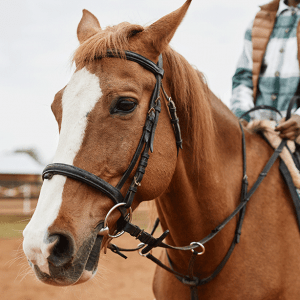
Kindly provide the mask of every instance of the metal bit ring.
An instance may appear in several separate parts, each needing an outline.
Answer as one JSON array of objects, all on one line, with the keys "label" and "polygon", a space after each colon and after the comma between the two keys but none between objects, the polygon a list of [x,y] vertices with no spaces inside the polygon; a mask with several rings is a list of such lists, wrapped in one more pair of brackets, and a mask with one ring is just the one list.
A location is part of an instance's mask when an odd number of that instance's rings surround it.
[{"label": "metal bit ring", "polygon": [[[110,235],[109,232],[109,228],[107,224],[109,215],[117,208],[121,206],[123,206],[127,204],[123,202],[115,205],[110,209],[106,216],[104,221],[104,225],[102,229],[100,230],[99,235],[106,235],[110,237],[111,238],[117,238],[124,234],[125,232],[126,231],[121,231],[121,232],[115,235]],[[132,210],[130,206],[129,210],[129,214],[125,217],[127,218],[129,215],[129,221],[131,221],[132,217]]]}]

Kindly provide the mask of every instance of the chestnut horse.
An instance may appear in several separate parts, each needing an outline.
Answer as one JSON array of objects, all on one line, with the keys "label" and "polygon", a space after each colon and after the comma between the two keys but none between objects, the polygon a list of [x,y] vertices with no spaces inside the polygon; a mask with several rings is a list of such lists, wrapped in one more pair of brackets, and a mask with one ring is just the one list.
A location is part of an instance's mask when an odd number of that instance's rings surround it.
[{"label": "chestnut horse", "polygon": [[[169,47],[169,43],[188,10],[191,0],[187,0],[182,7],[147,27],[125,23],[102,30],[96,17],[85,9],[77,30],[80,45],[74,56],[76,70],[67,86],[57,93],[52,104],[52,109],[58,124],[60,136],[54,163],[62,163],[83,169],[99,177],[115,188],[128,167],[138,146],[149,109],[149,104],[156,82],[155,76],[138,63],[125,59],[125,50],[139,54],[156,64],[161,53],[165,72],[162,83],[166,92],[176,103],[183,139],[183,149],[177,153],[176,141],[167,104],[161,93],[161,110],[154,140],[154,151],[150,155],[145,175],[131,206],[134,210],[142,201],[155,200],[162,228],[171,231],[165,240],[169,245],[184,246],[202,239],[233,212],[240,202],[243,173],[242,134],[238,119],[228,109],[208,88],[202,76],[181,56]],[[278,168],[279,164],[277,160],[264,180],[248,203],[240,242],[223,269],[212,281],[197,288],[198,299],[300,299],[300,245],[299,232],[291,197]],[[104,248],[109,236],[98,234],[105,217],[114,204],[106,194],[77,180],[57,174],[44,180],[37,207],[31,220],[24,231],[24,251],[37,277],[44,283],[61,286],[84,282],[92,278],[96,272],[100,250]],[[238,216],[235,216],[222,231],[205,245],[207,251],[195,260],[194,275],[201,279],[210,276],[224,258],[234,238]],[[245,129],[247,161],[247,172],[250,188],[274,151],[261,136]],[[153,288],[156,299],[190,299],[190,287],[178,281],[177,277],[158,266],[154,277]],[[178,272],[186,274],[192,252],[169,250],[161,252],[160,260],[167,266],[171,266]],[[120,217],[120,211],[114,209],[109,218],[110,234],[114,233],[113,226]],[[122,196],[126,194],[135,173],[136,166],[121,190]],[[108,50],[118,50],[122,57],[107,57]]]}]

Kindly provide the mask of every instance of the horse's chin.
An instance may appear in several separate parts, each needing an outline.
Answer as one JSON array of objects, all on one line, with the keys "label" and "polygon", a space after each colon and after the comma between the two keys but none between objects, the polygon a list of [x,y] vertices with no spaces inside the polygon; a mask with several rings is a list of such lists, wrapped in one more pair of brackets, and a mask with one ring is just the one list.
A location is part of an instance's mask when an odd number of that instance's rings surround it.
[{"label": "horse's chin", "polygon": [[75,284],[75,285],[79,284],[84,283],[92,279],[95,275],[97,271],[97,268],[96,270],[92,272],[93,271],[90,271],[84,270],[80,278]]},{"label": "horse's chin", "polygon": [[83,272],[82,273],[81,277],[79,279],[75,284],[78,284],[83,283],[92,279],[95,275],[96,274],[99,260],[101,247],[103,236],[101,236],[97,235],[94,245],[91,251],[88,259]]},{"label": "horse's chin", "polygon": [[[49,274],[44,272],[36,265],[32,266],[36,275],[38,279],[44,283],[57,286],[66,286],[78,284],[83,283],[93,278],[97,271],[98,261],[99,261],[101,245],[103,237],[98,235],[91,240],[93,241],[92,248],[90,243],[85,243],[79,250],[77,254],[79,258],[75,260],[70,264],[64,267],[58,268],[53,266],[49,263]],[[89,253],[87,253],[87,249],[90,249]]]}]

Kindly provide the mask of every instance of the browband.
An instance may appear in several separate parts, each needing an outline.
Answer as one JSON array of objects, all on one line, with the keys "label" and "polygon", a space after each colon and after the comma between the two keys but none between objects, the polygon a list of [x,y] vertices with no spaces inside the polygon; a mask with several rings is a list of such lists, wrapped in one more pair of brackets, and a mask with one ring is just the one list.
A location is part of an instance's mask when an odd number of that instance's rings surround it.
[{"label": "browband", "polygon": [[[164,75],[164,70],[150,60],[143,56],[139,54],[129,51],[125,50],[124,52],[126,59],[137,63],[146,69],[150,71],[155,75],[160,75],[162,79]],[[114,50],[108,50],[105,57],[115,57],[122,58],[122,54],[120,51]],[[103,57],[99,57],[97,58],[101,58]]]}]

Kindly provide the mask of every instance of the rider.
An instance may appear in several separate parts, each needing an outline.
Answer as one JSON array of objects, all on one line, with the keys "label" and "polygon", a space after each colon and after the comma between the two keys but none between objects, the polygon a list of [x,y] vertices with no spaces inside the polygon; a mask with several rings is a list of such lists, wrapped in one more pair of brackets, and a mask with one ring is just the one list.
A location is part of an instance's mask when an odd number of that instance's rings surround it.
[{"label": "rider", "polygon": [[[290,101],[294,95],[299,83],[299,92],[300,90],[299,78],[300,46],[300,0],[274,0],[267,4],[260,7],[262,8],[257,14],[254,20],[246,31],[243,52],[239,60],[237,68],[233,78],[233,88],[231,100],[231,109],[238,118],[245,112],[257,105],[268,105],[276,108],[282,112],[284,117]],[[280,131],[280,137],[295,140],[300,134],[300,107],[292,115],[288,121],[282,120],[275,130]],[[257,119],[272,119],[277,120],[276,112],[268,110],[258,110],[244,117],[244,122],[249,121],[251,117]]]}]

